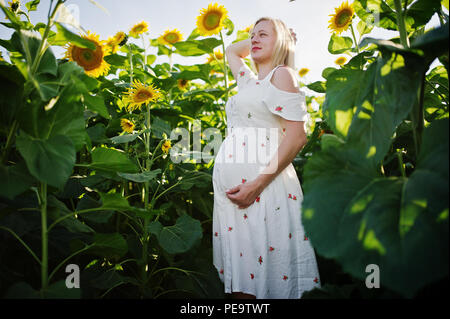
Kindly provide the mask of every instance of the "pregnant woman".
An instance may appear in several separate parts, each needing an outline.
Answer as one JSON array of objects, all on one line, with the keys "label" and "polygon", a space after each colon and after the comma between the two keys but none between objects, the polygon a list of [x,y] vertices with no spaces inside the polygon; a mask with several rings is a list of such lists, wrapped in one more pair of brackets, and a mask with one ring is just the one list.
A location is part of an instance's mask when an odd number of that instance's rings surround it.
[{"label": "pregnant woman", "polygon": [[[226,109],[228,133],[220,148],[215,160],[213,175],[214,201],[213,222],[213,261],[225,288],[225,293],[234,298],[300,298],[303,292],[321,286],[315,254],[301,223],[301,203],[303,199],[302,189],[292,161],[307,142],[304,124],[307,119],[307,113],[304,93],[298,89],[293,71],[294,67],[294,57],[295,33],[287,29],[284,23],[278,19],[263,17],[254,24],[250,39],[237,42],[227,47],[226,54],[230,68],[237,82],[238,93],[227,100]],[[253,73],[243,60],[249,53],[257,74]]]}]

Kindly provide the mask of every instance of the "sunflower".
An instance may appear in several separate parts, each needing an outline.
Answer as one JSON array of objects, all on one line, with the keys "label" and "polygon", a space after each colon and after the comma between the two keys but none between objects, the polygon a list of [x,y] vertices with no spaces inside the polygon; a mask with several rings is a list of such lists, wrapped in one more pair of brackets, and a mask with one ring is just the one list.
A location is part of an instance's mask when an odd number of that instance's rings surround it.
[{"label": "sunflower", "polygon": [[298,73],[300,77],[304,77],[310,70],[307,68],[301,68]]},{"label": "sunflower", "polygon": [[168,152],[171,147],[171,142],[170,140],[166,140],[161,147],[162,151],[166,154],[168,154]]},{"label": "sunflower", "polygon": [[150,102],[156,101],[162,95],[159,91],[151,85],[148,86],[142,83],[138,80],[134,80],[132,87],[128,89],[128,92],[123,93],[127,95],[124,99],[124,103],[128,104],[127,109],[128,111],[132,111],[137,108],[141,108],[142,104],[146,104]]},{"label": "sunflower", "polygon": [[66,48],[66,53],[64,58],[68,59],[75,62],[82,67],[83,67],[87,75],[94,77],[98,77],[104,75],[108,73],[110,66],[103,58],[110,53],[110,49],[106,44],[105,46],[105,41],[100,41],[99,36],[94,33],[87,31],[87,35],[80,35],[85,39],[89,40],[94,43],[96,49],[94,50],[87,48],[82,48],[75,45],[71,44]]},{"label": "sunflower", "polygon": [[200,14],[197,18],[196,24],[200,35],[204,36],[208,36],[218,34],[224,26],[223,22],[227,16],[227,10],[221,5],[219,7],[217,3],[213,4],[209,4],[207,8],[200,9]]},{"label": "sunflower", "polygon": [[177,29],[173,29],[175,30],[166,30],[163,35],[162,35],[158,38],[158,42],[162,44],[163,45],[172,45],[177,42],[181,41],[183,36],[182,35]]},{"label": "sunflower", "polygon": [[107,42],[106,40],[105,45],[109,48],[110,52],[114,54],[115,53],[118,51],[118,45],[114,37],[108,37]]},{"label": "sunflower", "polygon": [[249,32],[251,31],[254,26],[253,24],[249,26],[242,30],[242,32],[250,33]]},{"label": "sunflower", "polygon": [[148,31],[148,24],[144,21],[141,22],[137,24],[132,27],[129,33],[129,35],[135,38],[138,38],[140,34],[144,33]]},{"label": "sunflower", "polygon": [[20,0],[13,0],[7,3],[10,5],[10,9],[13,13],[17,13],[19,11],[20,7]]},{"label": "sunflower", "polygon": [[189,81],[184,79],[178,79],[177,81],[177,85],[180,90],[182,90],[186,89],[187,86]]},{"label": "sunflower", "polygon": [[343,2],[340,7],[336,8],[335,9],[335,13],[330,15],[332,17],[329,21],[330,25],[329,23],[328,29],[329,28],[336,33],[339,34],[348,29],[348,28],[351,24],[354,13],[353,4],[349,5],[347,1],[345,3]]},{"label": "sunflower", "polygon": [[135,127],[135,124],[131,121],[125,118],[123,118],[120,120],[120,124],[121,126],[123,131],[130,133],[132,133]]},{"label": "sunflower", "polygon": [[346,57],[340,57],[335,60],[335,64],[342,66],[343,65],[346,63],[347,59]]},{"label": "sunflower", "polygon": [[115,43],[116,41],[117,45],[121,46],[125,45],[128,39],[128,37],[124,32],[120,31],[114,35]]},{"label": "sunflower", "polygon": [[208,60],[207,63],[210,63],[216,60],[216,59],[220,61],[221,60],[223,59],[223,53],[219,50],[215,51],[214,50],[214,54],[209,54]]}]

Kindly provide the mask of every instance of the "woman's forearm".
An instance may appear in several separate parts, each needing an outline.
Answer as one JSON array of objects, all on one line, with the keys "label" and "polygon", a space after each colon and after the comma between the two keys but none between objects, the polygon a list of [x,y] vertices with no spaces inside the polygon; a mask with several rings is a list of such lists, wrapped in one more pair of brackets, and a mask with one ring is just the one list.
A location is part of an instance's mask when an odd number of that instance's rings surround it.
[{"label": "woman's forearm", "polygon": [[249,37],[248,39],[243,40],[238,42],[236,42],[228,46],[227,45],[226,52],[227,54],[231,53],[236,55],[242,58],[244,58],[250,54],[251,41]]},{"label": "woman's forearm", "polygon": [[273,178],[274,179],[289,165],[304,146],[307,141],[303,140],[299,144],[298,139],[289,138],[284,138],[278,147],[277,151],[267,166],[259,176],[255,180],[261,192],[272,182]]}]

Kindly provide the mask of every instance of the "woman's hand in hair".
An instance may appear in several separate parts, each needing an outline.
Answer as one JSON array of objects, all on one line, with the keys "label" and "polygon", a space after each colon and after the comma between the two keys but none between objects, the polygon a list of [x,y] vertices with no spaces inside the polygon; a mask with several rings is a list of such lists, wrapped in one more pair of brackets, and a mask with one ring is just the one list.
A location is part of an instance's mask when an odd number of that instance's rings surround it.
[{"label": "woman's hand in hair", "polygon": [[297,41],[296,34],[291,27],[290,29],[289,27],[290,32],[295,44],[296,44]]}]

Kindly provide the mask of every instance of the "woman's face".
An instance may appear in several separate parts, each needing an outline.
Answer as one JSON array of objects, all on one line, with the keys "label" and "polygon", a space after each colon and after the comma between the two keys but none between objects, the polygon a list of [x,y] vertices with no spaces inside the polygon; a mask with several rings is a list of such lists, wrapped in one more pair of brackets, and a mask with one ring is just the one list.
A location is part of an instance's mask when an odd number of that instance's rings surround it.
[{"label": "woman's face", "polygon": [[275,44],[276,38],[276,34],[271,21],[263,20],[256,25],[253,30],[252,34],[250,35],[251,39],[251,56],[255,63],[259,64],[263,62],[268,61],[272,58],[273,49]]}]

